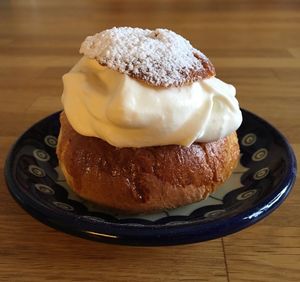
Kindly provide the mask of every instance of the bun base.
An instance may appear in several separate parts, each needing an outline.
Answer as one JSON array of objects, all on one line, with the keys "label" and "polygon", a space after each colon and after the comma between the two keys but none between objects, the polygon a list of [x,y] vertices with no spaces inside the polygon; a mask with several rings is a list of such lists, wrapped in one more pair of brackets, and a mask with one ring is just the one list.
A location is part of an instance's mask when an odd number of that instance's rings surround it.
[{"label": "bun base", "polygon": [[76,194],[83,198],[99,205],[107,209],[129,214],[145,213],[174,208],[204,199],[215,190],[229,178],[239,159],[239,148],[237,136],[235,132],[228,136],[213,142],[205,143],[195,143],[188,147],[175,145],[135,148],[117,148],[98,138],[82,136],[71,127],[64,112],[60,115],[61,127],[57,149],[57,154],[61,168],[69,185]]}]

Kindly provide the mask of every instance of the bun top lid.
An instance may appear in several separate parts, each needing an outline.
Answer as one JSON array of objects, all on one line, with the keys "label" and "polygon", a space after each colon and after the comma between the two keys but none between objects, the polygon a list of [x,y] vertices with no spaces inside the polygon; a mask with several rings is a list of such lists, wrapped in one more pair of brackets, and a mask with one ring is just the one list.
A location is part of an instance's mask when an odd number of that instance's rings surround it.
[{"label": "bun top lid", "polygon": [[189,41],[172,31],[165,29],[157,29],[153,30],[127,27],[114,28],[103,31],[92,36],[88,36],[81,45],[80,53],[92,59],[96,59],[98,63],[111,69],[128,75],[133,78],[140,80],[152,86],[163,87],[180,86],[208,78],[215,75],[215,71],[214,67],[208,58],[202,53],[191,45]]}]

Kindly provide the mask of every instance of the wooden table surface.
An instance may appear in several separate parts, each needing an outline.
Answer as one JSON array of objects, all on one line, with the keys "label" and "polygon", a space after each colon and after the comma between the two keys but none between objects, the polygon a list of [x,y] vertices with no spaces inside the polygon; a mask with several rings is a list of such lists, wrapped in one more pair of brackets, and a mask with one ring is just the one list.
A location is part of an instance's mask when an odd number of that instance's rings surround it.
[{"label": "wooden table surface", "polygon": [[197,47],[209,56],[217,69],[218,77],[236,86],[241,107],[256,113],[277,127],[290,141],[299,159],[300,149],[300,1],[208,1],[159,1],[137,0],[123,1],[119,0],[95,1],[44,1],[32,0],[28,1],[0,1],[0,8],[0,215],[0,281],[294,281],[300,281],[300,189],[298,181],[289,197],[280,208],[259,223],[233,235],[224,238],[196,244],[167,247],[131,247],[92,242],[62,233],[40,223],[25,212],[9,195],[2,173],[7,152],[17,137],[33,123],[53,112],[61,109],[60,96],[62,92],[62,77],[79,58],[78,49],[85,36],[113,26],[163,27],[172,29],[186,37]]}]

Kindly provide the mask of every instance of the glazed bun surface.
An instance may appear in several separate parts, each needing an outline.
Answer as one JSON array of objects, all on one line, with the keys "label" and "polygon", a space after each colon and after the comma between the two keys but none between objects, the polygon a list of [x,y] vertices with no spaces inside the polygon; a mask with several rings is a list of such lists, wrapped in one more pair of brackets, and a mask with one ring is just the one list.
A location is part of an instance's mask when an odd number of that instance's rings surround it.
[{"label": "glazed bun surface", "polygon": [[204,199],[229,178],[239,159],[239,147],[237,137],[235,132],[228,136],[214,142],[204,143],[195,143],[188,147],[173,145],[137,148],[117,148],[98,138],[82,136],[72,128],[63,112],[60,117],[61,127],[57,149],[57,153],[60,164],[67,181],[73,191],[81,197],[105,208],[128,214],[144,213],[174,208]]}]

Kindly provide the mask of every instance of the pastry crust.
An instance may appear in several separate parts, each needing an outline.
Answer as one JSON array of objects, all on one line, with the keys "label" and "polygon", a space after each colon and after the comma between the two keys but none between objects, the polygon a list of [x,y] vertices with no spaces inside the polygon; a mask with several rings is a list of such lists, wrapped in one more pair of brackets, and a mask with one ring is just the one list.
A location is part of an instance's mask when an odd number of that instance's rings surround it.
[{"label": "pastry crust", "polygon": [[237,137],[235,132],[228,136],[214,142],[204,143],[195,143],[188,147],[173,145],[138,148],[117,148],[98,138],[82,136],[72,128],[63,112],[60,117],[61,127],[57,149],[59,162],[68,183],[75,193],[82,197],[103,207],[121,212],[130,214],[151,212],[166,209],[174,208],[204,199],[211,193],[215,191],[217,187],[228,179],[237,164],[239,157],[239,147]]},{"label": "pastry crust", "polygon": [[92,36],[88,36],[81,45],[80,52],[89,58],[97,60],[100,65],[105,66],[113,70],[129,75],[129,76],[152,86],[161,87],[178,87],[209,78],[216,75],[215,68],[209,59],[201,52],[195,48],[185,39],[181,36],[167,29],[158,29],[152,30],[136,28],[122,27],[105,30]]},{"label": "pastry crust", "polygon": [[[202,80],[207,79],[216,75],[216,72],[214,66],[208,58],[203,56],[199,56],[194,52],[194,57],[198,60],[201,67],[195,68],[184,69],[178,70],[180,77],[177,81],[172,81],[172,83],[167,83],[161,82],[152,77],[149,73],[145,72],[140,68],[138,72],[128,71],[127,73],[130,77],[134,78],[141,82],[142,82],[151,86],[155,86],[164,88],[171,87],[178,87],[190,84],[194,82]],[[107,67],[107,63],[97,60],[100,65]]]}]

